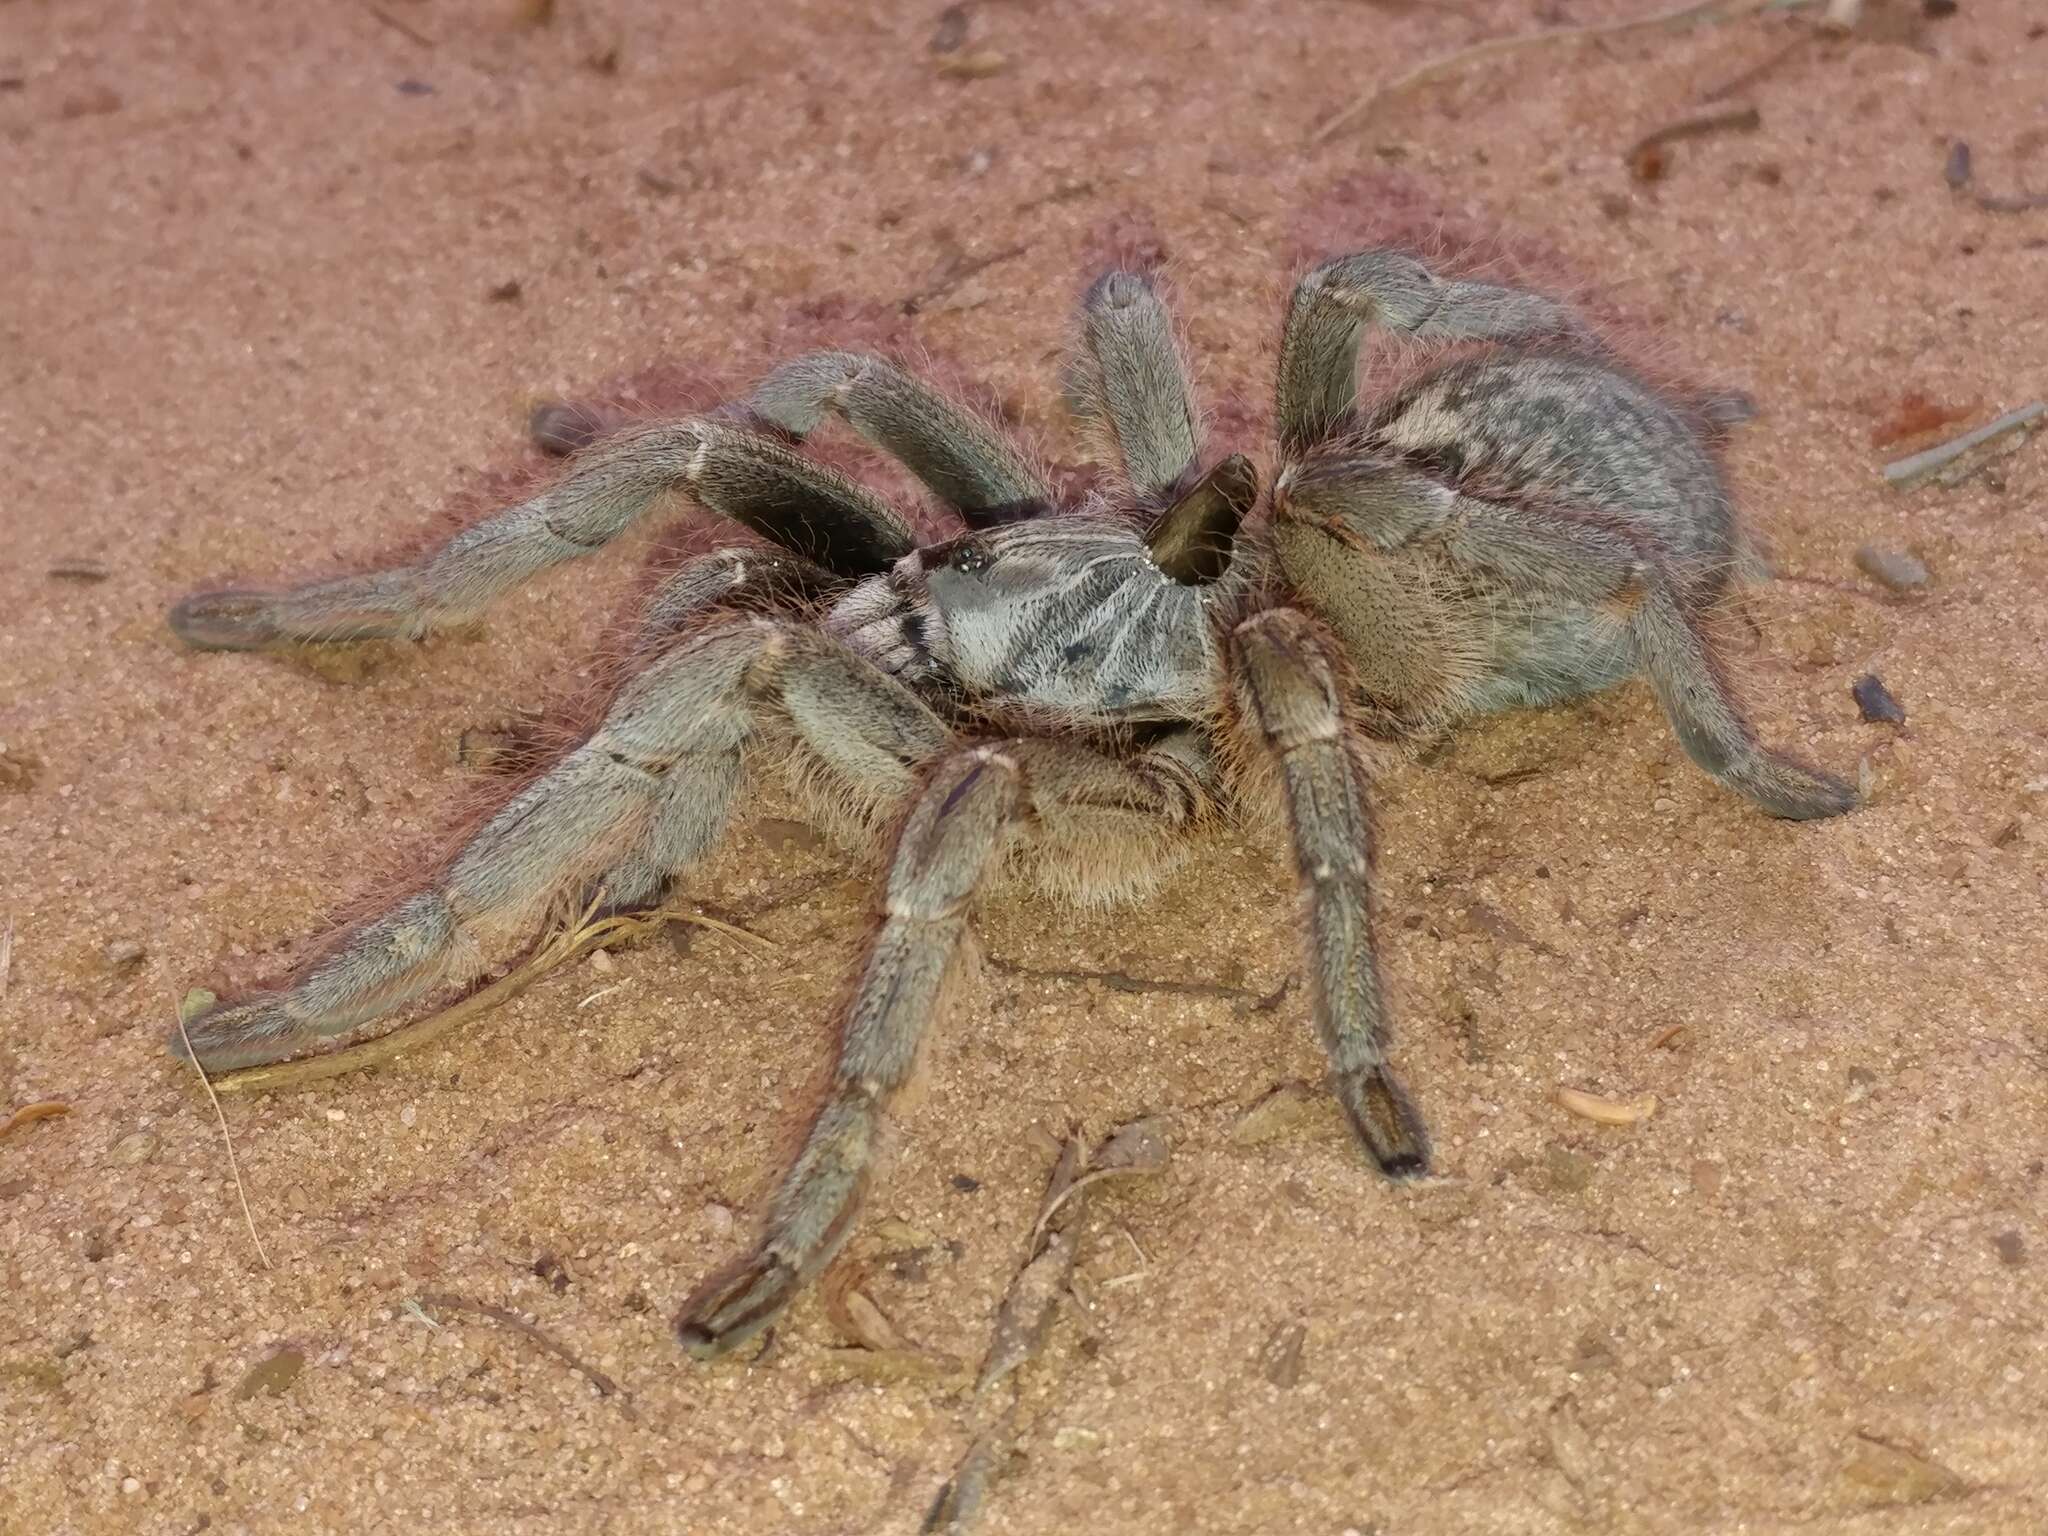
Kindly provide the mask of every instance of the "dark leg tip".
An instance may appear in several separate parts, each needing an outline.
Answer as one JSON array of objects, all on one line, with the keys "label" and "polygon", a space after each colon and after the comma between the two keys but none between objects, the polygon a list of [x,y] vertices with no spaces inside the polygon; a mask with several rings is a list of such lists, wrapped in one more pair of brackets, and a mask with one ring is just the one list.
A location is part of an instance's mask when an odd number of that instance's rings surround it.
[{"label": "dark leg tip", "polygon": [[1354,1129],[1384,1177],[1402,1183],[1427,1176],[1430,1171],[1429,1139],[1423,1122],[1396,1076],[1383,1064],[1338,1077],[1337,1094]]}]

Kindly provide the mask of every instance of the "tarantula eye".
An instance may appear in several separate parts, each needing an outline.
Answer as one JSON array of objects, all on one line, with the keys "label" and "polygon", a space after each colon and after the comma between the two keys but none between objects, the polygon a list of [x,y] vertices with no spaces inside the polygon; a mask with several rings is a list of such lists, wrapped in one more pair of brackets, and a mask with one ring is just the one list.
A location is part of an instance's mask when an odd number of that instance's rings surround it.
[{"label": "tarantula eye", "polygon": [[962,574],[978,574],[988,569],[993,560],[986,543],[975,535],[969,534],[926,547],[919,551],[920,562],[926,571],[945,570]]}]

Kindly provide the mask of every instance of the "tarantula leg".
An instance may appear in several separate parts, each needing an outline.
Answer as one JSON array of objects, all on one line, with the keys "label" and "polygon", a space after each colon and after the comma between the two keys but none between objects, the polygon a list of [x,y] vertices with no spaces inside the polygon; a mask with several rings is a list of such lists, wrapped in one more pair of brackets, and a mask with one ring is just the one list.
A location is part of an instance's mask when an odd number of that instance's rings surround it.
[{"label": "tarantula leg", "polygon": [[1764,747],[1747,722],[1712,643],[1669,580],[1654,575],[1645,583],[1630,626],[1643,668],[1685,751],[1696,765],[1773,816],[1794,820],[1821,819],[1848,812],[1860,803],[1856,787],[1786,754]]},{"label": "tarantula leg", "polygon": [[828,413],[839,416],[856,432],[903,464],[975,528],[1036,516],[1051,506],[1051,491],[1012,444],[980,417],[881,359],[861,354],[817,351],[779,366],[761,383],[744,403],[757,417],[801,440],[816,430]]},{"label": "tarantula leg", "polygon": [[663,580],[643,606],[633,646],[643,656],[662,648],[715,609],[768,610],[799,608],[820,602],[845,590],[848,580],[803,557],[780,550],[731,546],[697,557]]},{"label": "tarantula leg", "polygon": [[1086,902],[1126,898],[1149,887],[1187,830],[1213,807],[1220,783],[1208,738],[1192,729],[1170,731],[1131,759],[1120,760],[1061,741],[1030,739],[955,751],[938,764],[902,825],[885,881],[882,922],[869,942],[857,986],[840,1019],[840,1054],[830,1089],[796,1163],[773,1198],[762,1237],[750,1252],[704,1282],[685,1304],[676,1325],[685,1347],[700,1358],[722,1354],[766,1326],[805,1282],[828,1264],[851,1230],[881,1145],[891,1099],[901,1087],[941,1000],[943,984],[966,935],[972,901],[1003,862],[1014,827],[1031,826],[1043,883]]},{"label": "tarantula leg", "polygon": [[[1625,624],[1630,649],[1668,716],[1684,750],[1699,767],[1773,816],[1814,820],[1854,809],[1860,797],[1850,784],[1761,744],[1746,718],[1714,645],[1700,619],[1718,584],[1707,571],[1687,585],[1663,557],[1616,524],[1544,512],[1456,495],[1442,526],[1446,553],[1464,569],[1486,575],[1518,598],[1538,596],[1598,609]],[[1569,672],[1570,658],[1557,658],[1552,671]]]},{"label": "tarantula leg", "polygon": [[1129,271],[1112,271],[1099,278],[1085,293],[1080,310],[1080,351],[1067,371],[1069,405],[1087,437],[1091,457],[1122,472],[1140,497],[1155,500],[1172,495],[1194,471],[1199,445],[1199,427],[1188,370],[1172,316],[1150,278]]},{"label": "tarantula leg", "polygon": [[1307,966],[1317,1027],[1331,1064],[1335,1093],[1381,1172],[1396,1179],[1419,1176],[1429,1167],[1426,1127],[1385,1059],[1390,1032],[1371,928],[1370,842],[1366,774],[1353,749],[1351,723],[1346,719],[1335,648],[1304,614],[1282,608],[1258,614],[1236,627],[1230,639],[1233,693],[1252,747],[1272,761],[1281,781],[1306,906]]},{"label": "tarantula leg", "polygon": [[830,1089],[796,1161],[771,1204],[763,1237],[748,1255],[704,1282],[683,1306],[676,1325],[685,1348],[702,1359],[721,1354],[755,1334],[779,1313],[797,1290],[832,1259],[849,1234],[879,1153],[889,1103],[907,1081],[967,929],[969,904],[1002,857],[1021,798],[1019,765],[997,747],[979,747],[954,754],[942,763],[914,804],[899,837],[886,882],[881,925],[870,942],[859,982],[841,1017],[839,1054]]},{"label": "tarantula leg", "polygon": [[875,495],[760,433],[700,418],[639,428],[606,438],[572,460],[560,478],[536,496],[466,529],[417,564],[285,590],[194,593],[171,609],[169,625],[187,643],[206,649],[251,649],[283,642],[323,642],[416,636],[476,616],[501,593],[552,566],[593,553],[626,530],[669,491],[677,490],[809,559],[847,576],[880,572],[915,546],[909,527]]},{"label": "tarantula leg", "polygon": [[1377,249],[1328,260],[1304,275],[1293,291],[1283,329],[1277,384],[1276,425],[1283,457],[1293,457],[1341,432],[1355,408],[1359,351],[1363,328],[1370,323],[1418,340],[1529,340],[1558,335],[1585,338],[1584,326],[1568,308],[1536,293],[1479,282],[1440,279],[1414,257],[1396,250]]},{"label": "tarantula leg", "polygon": [[704,857],[724,835],[739,788],[744,750],[757,736],[763,710],[778,706],[801,748],[868,809],[900,800],[913,784],[912,764],[926,759],[948,739],[945,727],[907,688],[815,630],[765,619],[747,619],[702,631],[683,640],[626,684],[598,730],[488,820],[427,887],[347,937],[292,987],[220,1006],[188,1025],[194,1054],[210,1069],[274,1061],[318,1039],[375,1019],[440,985],[475,976],[493,949],[532,932],[550,907],[605,874],[629,884],[636,873],[662,879]]}]

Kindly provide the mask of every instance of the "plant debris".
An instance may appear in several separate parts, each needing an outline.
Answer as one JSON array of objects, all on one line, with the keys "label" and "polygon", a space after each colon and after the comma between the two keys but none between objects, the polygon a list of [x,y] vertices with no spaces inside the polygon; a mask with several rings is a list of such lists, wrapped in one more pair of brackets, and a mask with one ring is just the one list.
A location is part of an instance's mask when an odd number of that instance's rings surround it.
[{"label": "plant debris", "polygon": [[1556,1095],[1558,1104],[1570,1113],[1598,1124],[1613,1126],[1628,1126],[1650,1118],[1659,1107],[1656,1095],[1646,1094],[1627,1100],[1619,1100],[1561,1086]]},{"label": "plant debris", "polygon": [[1754,105],[1719,110],[1678,121],[1659,128],[1639,139],[1624,155],[1624,162],[1638,181],[1659,180],[1668,167],[1668,146],[1673,143],[1723,132],[1754,132],[1761,127],[1761,114]]},{"label": "plant debris", "polygon": [[1981,408],[1981,401],[1974,399],[1961,405],[1947,405],[1935,402],[1918,390],[1909,390],[1900,398],[1896,407],[1872,429],[1869,440],[1873,447],[1888,447],[1910,439],[1920,437],[1968,418]]},{"label": "plant debris", "polygon": [[1880,678],[1873,674],[1866,674],[1852,685],[1852,695],[1865,722],[1903,725],[1906,720],[1905,712]]},{"label": "plant debris", "polygon": [[2030,431],[2048,410],[2048,403],[2037,400],[2007,413],[1987,424],[1948,442],[1887,464],[1883,471],[1884,479],[1895,488],[1908,488],[1942,471],[1948,471],[1966,454],[2007,434]]},{"label": "plant debris", "polygon": [[629,1418],[634,1417],[630,1399],[611,1377],[587,1363],[536,1325],[509,1309],[454,1293],[435,1292],[422,1294],[416,1299],[421,1306],[474,1313],[497,1322],[519,1333],[584,1376],[600,1397],[620,1397],[622,1409]]},{"label": "plant debris", "polygon": [[62,1117],[70,1114],[72,1106],[65,1101],[45,1100],[30,1103],[15,1110],[0,1125],[0,1138],[16,1130],[42,1120]]},{"label": "plant debris", "polygon": [[93,584],[107,580],[111,572],[103,562],[89,558],[77,557],[59,559],[46,568],[46,574],[51,578],[75,581],[84,584]]},{"label": "plant debris", "polygon": [[214,1086],[193,1050],[186,1027],[188,1021],[212,1006],[217,999],[210,991],[195,988],[187,993],[175,1010],[179,1036],[215,1112],[225,1146],[230,1171],[251,1240],[264,1270],[273,1268],[255,1225],[224,1113]]},{"label": "plant debris", "polygon": [[1371,89],[1315,130],[1308,141],[1310,149],[1322,146],[1348,126],[1363,119],[1375,107],[1413,88],[1460,72],[1468,65],[1512,52],[1561,43],[1609,38],[1647,29],[1684,30],[1695,26],[1715,24],[1769,11],[1785,11],[1808,8],[1821,0],[1691,0],[1684,4],[1646,16],[1605,23],[1551,28],[1493,38],[1430,59],[1391,81]]},{"label": "plant debris", "polygon": [[961,1533],[971,1529],[1019,1431],[1023,1400],[1014,1377],[1042,1348],[1061,1296],[1068,1293],[1078,1259],[1086,1188],[1105,1178],[1153,1173],[1164,1167],[1170,1155],[1161,1117],[1148,1117],[1117,1129],[1090,1156],[1078,1133],[1067,1136],[1050,1176],[1023,1263],[1007,1289],[973,1393],[981,1428],[931,1505],[920,1529],[925,1533]]}]

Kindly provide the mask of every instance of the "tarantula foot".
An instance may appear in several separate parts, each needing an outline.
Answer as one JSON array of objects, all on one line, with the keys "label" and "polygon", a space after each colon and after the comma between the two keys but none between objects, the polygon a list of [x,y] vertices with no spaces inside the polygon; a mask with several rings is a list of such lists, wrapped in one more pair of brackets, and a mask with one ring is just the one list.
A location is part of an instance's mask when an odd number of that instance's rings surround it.
[{"label": "tarantula foot", "polygon": [[283,635],[273,616],[274,594],[248,590],[227,590],[189,595],[177,603],[168,614],[168,626],[186,645],[205,650],[252,650],[275,644]]},{"label": "tarantula foot", "polygon": [[769,1249],[755,1251],[706,1280],[685,1303],[675,1322],[678,1338],[689,1355],[700,1360],[715,1359],[755,1336],[781,1314],[801,1282],[801,1274],[782,1257]]},{"label": "tarantula foot", "polygon": [[182,1060],[194,1060],[207,1071],[227,1070],[270,1063],[290,1056],[314,1042],[317,1037],[287,1015],[278,996],[264,996],[240,1003],[217,1006],[172,1031],[168,1044],[172,1054]]},{"label": "tarantula foot", "polygon": [[1388,1178],[1401,1181],[1426,1176],[1429,1171],[1429,1148],[1426,1127],[1399,1081],[1384,1063],[1338,1075],[1336,1093],[1355,1131],[1382,1172]]},{"label": "tarantula foot", "polygon": [[1742,788],[1768,815],[1791,820],[1821,819],[1842,814],[1859,806],[1861,798],[1857,788],[1841,779],[1788,758],[1775,756],[1768,758]]}]

